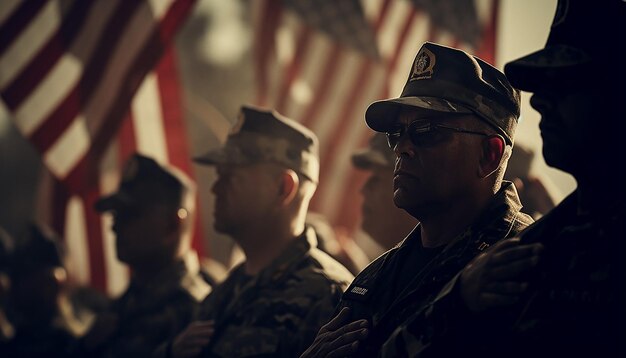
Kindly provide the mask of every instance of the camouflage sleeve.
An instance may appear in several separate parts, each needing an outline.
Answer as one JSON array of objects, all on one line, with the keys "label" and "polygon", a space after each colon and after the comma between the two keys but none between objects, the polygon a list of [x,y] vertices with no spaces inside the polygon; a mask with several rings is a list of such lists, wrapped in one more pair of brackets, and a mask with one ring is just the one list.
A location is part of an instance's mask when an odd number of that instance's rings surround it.
[{"label": "camouflage sleeve", "polygon": [[[381,350],[380,357],[387,357],[407,356],[416,357],[436,357],[462,355],[465,347],[473,341],[472,332],[482,331],[475,325],[476,321],[470,311],[466,308],[461,299],[458,290],[458,273],[440,292],[438,296],[428,305],[413,314],[393,332],[384,344]],[[459,344],[446,344],[452,341]]]},{"label": "camouflage sleeve", "polygon": [[338,289],[316,301],[309,309],[307,315],[303,318],[298,330],[294,332],[286,332],[286,336],[281,338],[281,342],[277,351],[277,356],[286,357],[297,357],[307,349],[312,343],[321,327],[329,321],[333,316],[334,311],[340,300],[342,290]]}]

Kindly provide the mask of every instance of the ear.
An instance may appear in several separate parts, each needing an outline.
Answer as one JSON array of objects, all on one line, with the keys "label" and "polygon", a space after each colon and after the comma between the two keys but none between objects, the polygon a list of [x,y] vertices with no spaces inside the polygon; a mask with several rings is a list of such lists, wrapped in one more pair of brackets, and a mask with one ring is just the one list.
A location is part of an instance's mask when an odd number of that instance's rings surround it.
[{"label": "ear", "polygon": [[483,140],[482,153],[479,165],[478,174],[480,178],[486,178],[496,171],[499,167],[502,160],[505,149],[505,143],[503,138],[496,135],[492,135]]},{"label": "ear", "polygon": [[286,206],[290,204],[296,196],[299,186],[299,179],[298,175],[294,171],[290,169],[285,169],[281,174],[281,182],[279,196],[279,200],[282,205]]}]

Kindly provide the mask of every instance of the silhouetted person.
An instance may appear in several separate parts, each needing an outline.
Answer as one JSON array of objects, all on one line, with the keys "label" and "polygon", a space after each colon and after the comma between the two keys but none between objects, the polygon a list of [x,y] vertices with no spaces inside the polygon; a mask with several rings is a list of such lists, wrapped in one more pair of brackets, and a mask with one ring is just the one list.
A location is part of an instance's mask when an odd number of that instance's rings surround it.
[{"label": "silhouetted person", "polygon": [[113,304],[109,312],[102,313],[82,343],[88,354],[106,356],[148,356],[162,343],[172,338],[189,324],[199,308],[200,303],[212,289],[201,276],[197,255],[190,247],[195,209],[195,186],[188,177],[175,168],[161,165],[151,158],[136,153],[126,161],[121,182],[117,192],[102,198],[96,204],[96,209],[101,212],[111,212],[113,216],[113,230],[116,236],[116,250],[118,258],[131,268],[131,280],[128,288]]},{"label": "silhouetted person", "polygon": [[417,220],[405,211],[394,204],[393,197],[394,193],[393,186],[395,159],[395,153],[388,145],[385,133],[376,133],[370,140],[368,146],[352,155],[352,162],[355,167],[370,172],[369,176],[361,191],[363,198],[361,228],[366,233],[386,251],[398,244],[417,224]]},{"label": "silhouetted person", "polygon": [[534,173],[532,169],[532,165],[535,154],[531,149],[520,146],[518,143],[513,150],[505,174],[505,179],[511,181],[515,184],[518,194],[523,205],[522,211],[530,215],[535,219],[538,219],[552,209],[556,205],[556,201],[547,182],[547,178],[541,176]]},{"label": "silhouetted person", "polygon": [[10,288],[6,308],[8,317],[14,329],[14,335],[6,344],[0,344],[0,356],[13,357],[68,357],[74,355],[79,333],[79,323],[74,316],[64,291],[67,275],[63,262],[62,248],[56,236],[48,229],[42,226],[31,224],[26,235],[15,248],[9,259],[9,268]]}]

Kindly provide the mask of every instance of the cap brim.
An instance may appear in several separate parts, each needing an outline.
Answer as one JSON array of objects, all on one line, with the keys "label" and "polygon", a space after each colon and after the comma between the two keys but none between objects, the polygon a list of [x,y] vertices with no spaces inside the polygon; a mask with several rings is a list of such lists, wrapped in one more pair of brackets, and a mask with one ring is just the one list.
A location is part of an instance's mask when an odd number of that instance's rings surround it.
[{"label": "cap brim", "polygon": [[384,156],[379,152],[366,149],[365,150],[359,151],[353,154],[351,158],[353,165],[357,168],[366,170],[370,169],[374,166],[389,166],[390,164]]},{"label": "cap brim", "polygon": [[95,202],[94,207],[96,211],[101,212],[105,212],[118,209],[122,207],[132,207],[135,203],[133,199],[129,196],[121,192],[117,192],[113,194],[99,199]]},{"label": "cap brim", "polygon": [[562,45],[553,45],[532,53],[506,64],[504,68],[504,72],[512,85],[520,90],[529,91],[544,87],[552,81],[568,81],[575,74],[585,73],[580,68],[591,63],[591,57],[581,50],[570,46]]},{"label": "cap brim", "polygon": [[206,165],[213,165],[230,163],[233,161],[231,157],[225,149],[226,148],[220,148],[222,149],[213,150],[206,153],[200,156],[194,157],[193,161],[199,164]]},{"label": "cap brim", "polygon": [[397,112],[402,108],[414,108],[423,109],[426,116],[429,113],[449,113],[468,114],[473,113],[470,109],[441,98],[427,97],[422,96],[418,97],[403,97],[379,101],[373,103],[367,108],[365,116],[367,125],[372,129],[378,132],[384,132],[390,129],[397,117]]}]

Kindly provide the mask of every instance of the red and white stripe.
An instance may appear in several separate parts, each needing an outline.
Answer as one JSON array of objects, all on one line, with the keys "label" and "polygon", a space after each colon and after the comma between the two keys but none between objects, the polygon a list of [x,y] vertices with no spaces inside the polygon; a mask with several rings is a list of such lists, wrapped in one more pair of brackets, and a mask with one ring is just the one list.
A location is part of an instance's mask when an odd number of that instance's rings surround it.
[{"label": "red and white stripe", "polygon": [[[59,183],[51,186],[50,205],[52,225],[65,236],[73,262],[72,271],[77,280],[113,293],[121,292],[126,279],[126,269],[118,264],[114,254],[109,218],[103,218],[93,210],[93,203],[104,193],[113,191],[117,185],[119,169],[129,154],[137,150],[166,163],[170,163],[191,174],[174,55],[168,47],[176,30],[191,9],[194,0],[160,0],[128,1],[120,0],[19,2],[11,0],[0,3],[0,85],[0,94],[20,131],[41,152],[44,163]],[[201,240],[195,239],[194,246],[201,250]]]},{"label": "red and white stripe", "polygon": [[413,7],[412,2],[396,0],[363,0],[365,15],[373,26],[382,60],[377,61],[335,42],[326,35],[307,26],[295,14],[280,7],[280,2],[267,0],[255,3],[256,52],[257,104],[275,108],[280,112],[305,124],[318,135],[321,145],[321,171],[320,184],[310,208],[326,215],[334,225],[354,231],[358,224],[360,208],[359,190],[365,179],[366,174],[353,168],[350,158],[355,149],[365,146],[372,133],[365,125],[364,114],[368,104],[376,100],[399,95],[405,83],[410,66],[417,51],[425,40],[462,48],[490,62],[494,63],[495,29],[499,0],[477,0],[477,9],[485,30],[484,40],[479,48],[475,49],[432,25],[427,14]]}]

